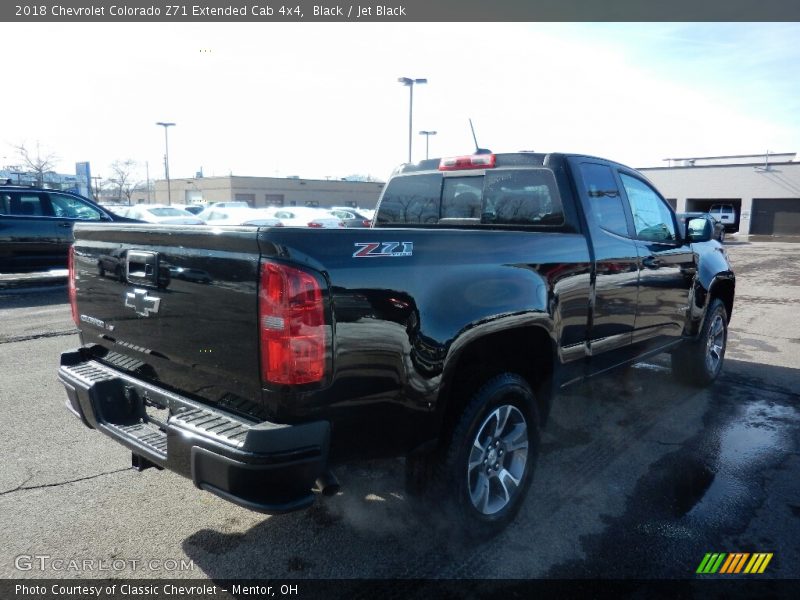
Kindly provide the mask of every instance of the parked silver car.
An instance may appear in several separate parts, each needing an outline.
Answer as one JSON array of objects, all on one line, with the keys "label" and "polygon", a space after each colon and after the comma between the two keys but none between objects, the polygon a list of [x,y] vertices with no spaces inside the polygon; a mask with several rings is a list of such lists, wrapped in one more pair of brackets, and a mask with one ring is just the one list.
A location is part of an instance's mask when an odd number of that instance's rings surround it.
[{"label": "parked silver car", "polygon": [[152,223],[167,224],[202,225],[204,221],[194,215],[176,207],[158,204],[138,204],[130,207],[125,216],[130,218]]},{"label": "parked silver car", "polygon": [[247,225],[270,226],[282,226],[282,222],[278,219],[274,217],[270,217],[255,209],[239,207],[219,207],[214,205],[201,212],[198,217],[204,220],[208,225]]}]

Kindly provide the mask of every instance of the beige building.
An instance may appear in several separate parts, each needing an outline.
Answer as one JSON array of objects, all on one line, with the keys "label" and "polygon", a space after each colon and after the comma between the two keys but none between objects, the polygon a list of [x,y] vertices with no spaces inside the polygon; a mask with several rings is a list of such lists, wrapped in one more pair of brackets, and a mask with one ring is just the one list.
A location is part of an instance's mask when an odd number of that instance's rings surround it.
[{"label": "beige building", "polygon": [[731,204],[735,209],[737,227],[740,233],[770,235],[800,235],[800,162],[795,160],[795,153],[770,154],[668,159],[670,165],[663,167],[638,169],[652,181],[678,212],[707,211],[713,204]]},{"label": "beige building", "polygon": [[[229,201],[246,201],[252,208],[271,205],[286,206],[317,206],[321,207],[346,206],[374,209],[385,183],[336,180],[323,180],[296,178],[233,176],[171,179],[170,194],[172,204],[206,204]],[[168,204],[167,180],[157,180],[151,202]],[[132,203],[147,202],[146,193],[138,193],[132,199]]]}]

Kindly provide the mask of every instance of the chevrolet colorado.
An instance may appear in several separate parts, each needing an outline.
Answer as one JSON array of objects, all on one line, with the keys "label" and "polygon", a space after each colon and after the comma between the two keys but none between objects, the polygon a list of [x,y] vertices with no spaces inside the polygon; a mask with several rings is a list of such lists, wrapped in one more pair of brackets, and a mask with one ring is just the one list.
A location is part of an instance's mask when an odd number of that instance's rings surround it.
[{"label": "chevrolet colorado", "polygon": [[[480,154],[402,165],[391,177],[382,193],[372,229],[328,229],[178,226],[142,224],[77,224],[70,260],[69,297],[83,346],[62,355],[59,376],[67,391],[67,407],[85,423],[131,449],[135,468],[165,467],[190,478],[197,487],[253,510],[271,513],[308,508],[318,491],[330,493],[339,487],[330,467],[356,457],[405,456],[408,492],[439,497],[470,535],[494,535],[514,518],[531,483],[542,429],[558,389],[661,352],[670,352],[675,375],[697,385],[711,384],[722,368],[734,296],[735,276],[707,221],[680,221],[660,194],[641,174],[620,164],[586,155],[526,153]],[[178,279],[174,274],[188,269],[204,276]]]}]

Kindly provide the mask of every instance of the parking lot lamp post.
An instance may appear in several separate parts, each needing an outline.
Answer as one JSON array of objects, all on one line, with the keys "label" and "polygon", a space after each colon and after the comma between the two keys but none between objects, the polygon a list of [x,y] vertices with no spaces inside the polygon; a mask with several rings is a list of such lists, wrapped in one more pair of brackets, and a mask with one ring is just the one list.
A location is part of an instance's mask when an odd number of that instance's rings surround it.
[{"label": "parking lot lamp post", "polygon": [[94,180],[95,185],[94,190],[94,200],[99,203],[99,182],[102,178],[101,176],[97,175],[90,178]]},{"label": "parking lot lamp post", "polygon": [[164,127],[165,135],[165,175],[167,183],[168,199],[168,205],[171,205],[171,188],[169,170],[168,136],[168,129],[170,126],[174,126],[177,124],[170,122],[157,122],[156,125]]},{"label": "parking lot lamp post", "polygon": [[415,84],[426,84],[428,79],[422,78],[415,79],[404,77],[398,78],[398,82],[409,88],[409,120],[408,143],[408,161],[410,164],[412,157],[412,142],[413,120],[413,89]]},{"label": "parking lot lamp post", "polygon": [[428,131],[424,130],[419,132],[420,135],[424,135],[426,138],[426,159],[430,158],[429,157],[429,140],[430,136],[435,135],[438,133],[435,131]]}]

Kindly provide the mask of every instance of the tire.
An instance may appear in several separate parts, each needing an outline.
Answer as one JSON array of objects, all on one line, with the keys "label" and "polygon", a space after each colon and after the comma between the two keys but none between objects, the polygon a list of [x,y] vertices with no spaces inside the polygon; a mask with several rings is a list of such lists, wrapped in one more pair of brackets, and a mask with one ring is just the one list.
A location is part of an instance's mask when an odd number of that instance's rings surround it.
[{"label": "tire", "polygon": [[504,373],[493,377],[482,385],[467,404],[457,422],[448,445],[433,463],[432,479],[429,483],[434,498],[443,500],[449,516],[455,517],[463,534],[470,539],[485,539],[497,534],[513,520],[521,507],[532,479],[540,443],[539,420],[534,394],[529,384],[520,375]]},{"label": "tire", "polygon": [[701,331],[697,339],[686,342],[672,354],[672,370],[675,377],[681,381],[698,386],[706,386],[712,383],[718,376],[722,369],[727,341],[727,314],[725,306],[721,300],[716,297],[711,303],[707,311]]},{"label": "tire", "polygon": [[720,243],[724,243],[725,237],[725,233],[724,228],[720,233],[719,237],[719,241]]}]

